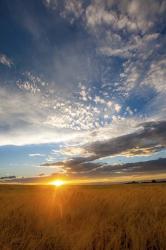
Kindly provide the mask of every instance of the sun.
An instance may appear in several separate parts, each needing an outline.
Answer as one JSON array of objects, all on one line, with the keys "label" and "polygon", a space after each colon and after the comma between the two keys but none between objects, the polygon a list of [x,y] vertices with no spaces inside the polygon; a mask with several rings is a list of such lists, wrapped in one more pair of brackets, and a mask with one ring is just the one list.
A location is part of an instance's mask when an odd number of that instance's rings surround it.
[{"label": "sun", "polygon": [[62,180],[54,180],[56,181],[52,181],[50,184],[55,186],[58,187],[62,186],[66,183]]}]

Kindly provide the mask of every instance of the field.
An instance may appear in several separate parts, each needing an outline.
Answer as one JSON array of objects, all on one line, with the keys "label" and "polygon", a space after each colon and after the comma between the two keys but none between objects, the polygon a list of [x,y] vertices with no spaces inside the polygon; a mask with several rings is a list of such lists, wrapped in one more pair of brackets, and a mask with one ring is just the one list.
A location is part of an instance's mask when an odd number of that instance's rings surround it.
[{"label": "field", "polygon": [[80,187],[78,186],[72,187],[62,187],[58,188],[45,186],[26,186],[0,185],[0,250],[49,250],[53,249],[60,250],[120,250],[130,249],[137,250],[152,249],[150,250],[166,249],[166,184],[133,184],[129,185],[95,186]]}]

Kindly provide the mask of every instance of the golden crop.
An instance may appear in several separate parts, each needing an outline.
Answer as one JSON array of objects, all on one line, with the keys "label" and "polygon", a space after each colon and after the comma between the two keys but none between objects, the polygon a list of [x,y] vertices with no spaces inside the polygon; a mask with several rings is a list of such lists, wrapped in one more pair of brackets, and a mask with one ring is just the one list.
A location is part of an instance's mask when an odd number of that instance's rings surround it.
[{"label": "golden crop", "polygon": [[43,186],[16,186],[12,185],[8,186],[4,185],[0,185],[0,249],[3,250],[96,250],[123,250],[127,249],[140,250],[148,249],[158,250],[162,250],[166,249],[166,184],[134,184],[132,185],[123,185],[80,187],[63,187],[59,188]]}]

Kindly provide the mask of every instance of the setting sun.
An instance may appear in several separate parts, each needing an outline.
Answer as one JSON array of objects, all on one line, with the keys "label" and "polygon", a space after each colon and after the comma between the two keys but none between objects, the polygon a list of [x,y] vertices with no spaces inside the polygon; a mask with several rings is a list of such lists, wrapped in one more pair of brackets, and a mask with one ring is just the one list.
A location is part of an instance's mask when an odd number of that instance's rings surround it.
[{"label": "setting sun", "polygon": [[65,184],[66,183],[62,180],[56,180],[52,182],[51,181],[51,185],[53,185],[57,187],[59,187]]}]

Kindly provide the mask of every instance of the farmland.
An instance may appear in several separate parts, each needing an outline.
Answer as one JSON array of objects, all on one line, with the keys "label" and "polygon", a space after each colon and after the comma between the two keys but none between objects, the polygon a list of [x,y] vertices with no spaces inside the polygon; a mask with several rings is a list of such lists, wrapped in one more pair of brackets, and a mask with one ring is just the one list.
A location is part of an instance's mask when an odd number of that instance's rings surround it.
[{"label": "farmland", "polygon": [[166,249],[166,184],[132,184],[130,185],[92,186],[80,186],[68,187],[66,186],[58,188],[50,186],[38,186],[4,185],[0,185],[0,250],[43,250],[47,249],[66,250],[119,250],[132,249],[136,250],[151,249],[155,250],[160,249]]}]

